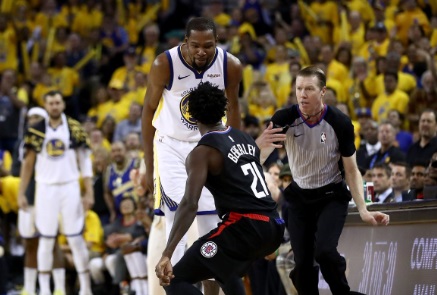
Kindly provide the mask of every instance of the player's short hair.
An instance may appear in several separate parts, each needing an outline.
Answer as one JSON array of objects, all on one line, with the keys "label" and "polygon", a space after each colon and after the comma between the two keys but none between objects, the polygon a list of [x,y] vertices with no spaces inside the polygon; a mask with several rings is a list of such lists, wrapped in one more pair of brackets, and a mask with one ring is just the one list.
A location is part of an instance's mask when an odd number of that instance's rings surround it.
[{"label": "player's short hair", "polygon": [[302,69],[298,72],[297,77],[301,76],[302,77],[317,77],[319,84],[320,89],[321,89],[326,86],[326,76],[324,72],[318,67],[314,66],[309,66]]},{"label": "player's short hair", "polygon": [[190,95],[188,103],[189,114],[199,122],[203,124],[208,125],[214,124],[220,121],[222,117],[224,117],[227,104],[228,101],[224,93],[224,91],[207,81],[199,84],[197,88],[190,92]]},{"label": "player's short hair", "polygon": [[216,26],[213,20],[209,18],[201,17],[195,17],[197,18],[192,18],[188,23],[186,27],[186,30],[185,34],[188,39],[191,35],[191,31],[205,31],[212,30],[214,37],[217,36],[217,31]]},{"label": "player's short hair", "polygon": [[60,91],[56,90],[53,90],[49,91],[43,95],[43,99],[45,103],[47,98],[47,97],[52,96],[58,95],[58,94],[60,95],[62,99],[64,99],[62,93]]}]

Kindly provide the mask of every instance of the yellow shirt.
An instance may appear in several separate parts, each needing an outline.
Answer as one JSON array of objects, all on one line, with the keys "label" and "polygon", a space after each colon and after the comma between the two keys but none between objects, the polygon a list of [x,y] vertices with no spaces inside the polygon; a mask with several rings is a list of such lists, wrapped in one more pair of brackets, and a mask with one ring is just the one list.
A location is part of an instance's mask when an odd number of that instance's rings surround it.
[{"label": "yellow shirt", "polygon": [[[270,86],[274,93],[277,98],[278,96],[278,90],[286,85],[289,85],[291,82],[291,77],[289,71],[289,64],[286,62],[282,64],[274,63],[267,65],[265,75],[265,79]],[[282,105],[285,101],[278,101],[278,105]]]},{"label": "yellow shirt", "polygon": [[10,212],[18,212],[18,205],[17,201],[20,182],[20,177],[7,176],[2,178],[1,177],[2,187],[2,193],[0,196],[0,208],[2,212],[6,214]]},{"label": "yellow shirt", "polygon": [[57,88],[53,86],[49,86],[42,83],[37,83],[32,93],[33,102],[34,100],[40,107],[44,107],[44,101],[43,96],[48,92],[54,90],[58,89]]},{"label": "yellow shirt", "polygon": [[402,114],[406,114],[408,108],[409,96],[404,92],[400,90],[395,90],[392,94],[388,95],[384,93],[378,96],[374,102],[371,109],[373,119],[378,122],[386,119],[387,115],[390,110],[394,109],[398,111]]},{"label": "yellow shirt", "polygon": [[326,84],[327,87],[332,89],[335,91],[337,100],[339,103],[343,103],[348,104],[348,102],[347,89],[346,89],[344,84],[343,84],[345,80],[343,80],[343,83],[336,79],[332,78],[328,78]]},{"label": "yellow shirt", "polygon": [[141,107],[144,103],[144,99],[147,88],[148,87],[138,87],[137,89],[129,92],[125,94],[125,99],[130,102],[135,102],[141,105]]},{"label": "yellow shirt", "polygon": [[349,11],[355,11],[359,12],[364,23],[367,23],[371,21],[375,18],[374,12],[368,1],[358,0],[352,0],[348,1],[345,1],[347,6],[349,9]]},{"label": "yellow shirt", "polygon": [[[347,90],[347,94],[351,101],[352,101],[353,109],[358,106],[360,107],[364,107],[371,108],[371,100],[366,99],[364,95],[360,86],[360,83],[358,79],[347,79],[344,84]],[[376,89],[376,77],[370,73],[364,81],[364,86],[368,93],[372,90]],[[359,100],[356,103],[355,100]]]},{"label": "yellow shirt", "polygon": [[[312,27],[312,35],[319,36],[324,43],[331,43],[332,35],[335,29],[339,24],[338,6],[336,2],[332,1],[326,1],[325,3],[313,2],[311,3],[310,7],[314,13],[319,19],[322,23],[317,24]],[[333,28],[325,24],[323,22],[329,22],[332,24]]]},{"label": "yellow shirt", "polygon": [[344,81],[349,77],[349,73],[348,70],[345,65],[334,59],[329,63],[329,64],[327,68],[327,79],[331,78],[340,81]]},{"label": "yellow shirt", "polygon": [[357,150],[359,148],[361,139],[360,134],[361,126],[359,122],[355,120],[352,120],[352,123],[354,127],[354,143]]},{"label": "yellow shirt", "polygon": [[231,18],[228,14],[224,13],[220,13],[220,14],[216,16],[213,18],[215,23],[221,26],[226,26],[230,25],[231,19]]},{"label": "yellow shirt", "polygon": [[61,91],[64,97],[68,97],[73,95],[75,87],[79,85],[79,76],[78,72],[69,67],[63,67],[62,69],[54,68],[49,68],[48,73],[51,77],[53,84],[53,86]]},{"label": "yellow shirt", "polygon": [[120,121],[128,118],[129,110],[131,102],[123,96],[123,97],[120,101],[116,102],[111,101],[105,102],[102,106],[105,112],[100,114],[99,115],[98,120],[101,116],[102,120],[103,121],[107,116],[111,116],[115,119],[116,123],[120,122]]},{"label": "yellow shirt", "polygon": [[351,30],[350,34],[350,38],[352,45],[352,53],[354,56],[358,54],[365,41],[365,29],[363,24],[361,24],[359,28],[356,31],[352,32]]},{"label": "yellow shirt", "polygon": [[430,31],[430,25],[427,17],[421,9],[417,7],[417,8],[411,11],[406,11],[399,13],[396,17],[395,22],[397,29],[397,36],[401,42],[405,45],[407,45],[408,39],[408,33],[409,29],[416,20],[422,28],[427,36]]},{"label": "yellow shirt", "polygon": [[[416,88],[416,79],[411,74],[405,73],[399,71],[398,74],[398,80],[397,89],[407,93],[409,93]],[[385,75],[381,74],[376,77],[376,93],[377,95],[381,94],[385,92],[384,80],[384,76]]]},{"label": "yellow shirt", "polygon": [[437,29],[434,28],[431,35],[430,42],[431,47],[436,47],[437,45]]},{"label": "yellow shirt", "polygon": [[144,49],[141,56],[141,71],[147,74],[149,73],[154,60],[156,57],[156,46],[148,46],[144,48]]},{"label": "yellow shirt", "polygon": [[4,32],[0,32],[0,73],[7,69],[17,70],[18,63],[16,37],[14,30],[8,27]]},{"label": "yellow shirt", "polygon": [[276,109],[274,106],[269,106],[266,108],[264,108],[258,105],[254,104],[249,104],[249,114],[258,118],[260,122],[262,122],[267,119],[270,119],[273,115]]},{"label": "yellow shirt", "polygon": [[88,36],[89,32],[92,30],[101,26],[103,18],[103,14],[101,11],[94,9],[91,11],[86,10],[88,9],[83,9],[77,13],[72,24],[72,31],[78,33],[83,36]]},{"label": "yellow shirt", "polygon": [[107,102],[99,104],[97,106],[90,109],[87,114],[88,117],[96,117],[97,119],[96,125],[99,129],[101,127],[102,123],[105,118],[107,113],[109,113],[110,110],[112,106],[112,104],[111,104]]},{"label": "yellow shirt", "polygon": [[40,28],[41,26],[41,35],[43,38],[47,38],[48,34],[50,28],[55,28],[55,29],[61,26],[69,27],[68,26],[68,22],[64,14],[57,14],[54,16],[50,17],[46,15],[42,12],[40,12],[36,15],[35,20],[35,27],[39,26]]},{"label": "yellow shirt", "polygon": [[4,150],[0,150],[0,166],[2,166],[4,170],[9,171],[10,171],[12,164],[12,159],[11,155],[8,151]]},{"label": "yellow shirt", "polygon": [[[103,235],[104,237],[104,232],[99,218],[97,214],[91,210],[87,210],[85,218],[85,224],[84,229],[83,236],[86,242],[92,244],[89,250],[96,253],[103,253],[105,249],[104,240]],[[64,235],[58,235],[58,243],[61,245],[67,245],[68,241]]]},{"label": "yellow shirt", "polygon": [[[138,71],[142,71],[142,68],[139,66],[135,66],[134,70],[129,72],[125,66],[121,67],[119,67],[113,74],[111,78],[111,82],[113,80],[123,81],[124,86],[127,90],[131,90],[135,88],[135,73]],[[111,83],[112,82],[108,83],[111,84]]]}]

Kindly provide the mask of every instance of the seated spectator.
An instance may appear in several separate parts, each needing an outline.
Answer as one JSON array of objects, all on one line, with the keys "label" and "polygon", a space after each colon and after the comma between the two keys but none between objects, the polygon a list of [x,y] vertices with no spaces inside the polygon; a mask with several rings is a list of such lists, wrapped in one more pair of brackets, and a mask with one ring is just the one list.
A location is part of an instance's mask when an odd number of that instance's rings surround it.
[{"label": "seated spectator", "polygon": [[402,197],[404,193],[407,193],[410,187],[410,183],[411,169],[406,162],[392,162],[391,165],[392,172],[390,180],[391,182],[391,186],[393,190],[393,202],[402,202],[403,197]]},{"label": "seated spectator", "polygon": [[121,214],[114,222],[104,227],[104,238],[106,246],[106,253],[101,257],[97,257],[90,260],[90,271],[93,282],[97,285],[102,285],[104,282],[104,271],[107,270],[111,276],[113,285],[118,285],[127,279],[128,271],[131,279],[131,288],[136,291],[136,294],[147,294],[147,287],[146,283],[147,269],[145,259],[139,251],[128,251],[128,248],[133,249],[129,246],[135,246],[145,237],[144,228],[138,224],[135,215],[136,207],[136,203],[133,197],[128,194],[120,203],[120,210]]},{"label": "seated spectator", "polygon": [[385,92],[379,94],[373,103],[371,111],[372,111],[372,116],[375,121],[380,122],[387,119],[388,111],[394,109],[405,115],[407,112],[409,97],[406,93],[401,90],[397,89],[398,81],[398,73],[394,72],[387,71],[384,75],[384,82]]},{"label": "seated spectator", "polygon": [[381,144],[381,148],[372,156],[368,157],[367,162],[366,168],[372,168],[378,163],[385,163],[387,164],[393,162],[401,162],[406,160],[405,155],[399,148],[395,146],[395,132],[394,128],[392,124],[388,122],[383,122],[378,129],[378,139]]},{"label": "seated spectator", "polygon": [[390,123],[394,126],[396,136],[395,136],[397,144],[398,147],[405,153],[407,153],[409,148],[413,143],[413,136],[411,133],[404,130],[404,115],[399,112],[400,111],[394,110],[390,110],[388,113],[387,118]]},{"label": "seated spectator", "polygon": [[381,144],[378,139],[378,125],[374,120],[366,121],[362,127],[363,138],[359,147],[356,152],[356,156],[358,167],[362,167],[364,170],[367,165],[368,159],[373,155],[377,153],[381,148]]},{"label": "seated spectator", "polygon": [[132,132],[130,132],[130,133],[126,135],[123,141],[125,145],[126,149],[126,151],[128,154],[130,158],[135,159],[142,160],[144,156],[144,154],[142,150],[141,145],[140,133]]},{"label": "seated spectator", "polygon": [[257,117],[250,115],[246,115],[243,120],[242,125],[243,130],[253,138],[256,139],[260,134],[260,125],[259,120]]},{"label": "seated spectator", "polygon": [[119,122],[116,127],[113,138],[113,142],[119,141],[123,141],[129,133],[136,133],[141,134],[141,113],[142,109],[140,105],[136,102],[132,102],[130,106],[129,111],[128,118]]},{"label": "seated spectator", "polygon": [[374,191],[375,195],[374,199],[374,203],[386,203],[392,201],[394,196],[393,190],[391,187],[390,181],[391,173],[391,169],[389,165],[385,163],[377,163],[372,169],[372,181],[374,184]]},{"label": "seated spectator", "polygon": [[409,150],[407,154],[407,160],[410,165],[415,162],[419,161],[423,161],[428,162],[431,158],[434,153],[437,152],[437,135],[436,137],[437,129],[436,114],[434,110],[430,109],[426,109],[420,116],[419,125],[419,140],[412,145]]},{"label": "seated spectator", "polygon": [[105,189],[105,183],[104,179],[106,170],[110,162],[110,157],[109,153],[105,148],[101,147],[93,148],[93,163],[92,161],[93,169],[93,183],[94,199],[95,201],[92,210],[99,216],[102,227],[109,223],[110,213],[105,201],[105,197],[104,193]]},{"label": "seated spectator", "polygon": [[105,175],[105,184],[104,191],[106,204],[110,213],[110,220],[111,222],[115,220],[116,216],[120,217],[120,204],[123,199],[123,197],[126,193],[130,193],[133,189],[133,184],[130,178],[130,171],[138,166],[138,158],[133,159],[128,156],[125,145],[121,142],[114,142],[111,147],[111,157],[112,161],[110,165],[107,167]]},{"label": "seated spectator", "polygon": [[426,171],[428,164],[424,162],[418,162],[413,164],[411,169],[410,184],[410,188],[408,192],[403,194],[402,195],[402,201],[420,200],[423,199],[423,190]]},{"label": "seated spectator", "polygon": [[290,167],[288,163],[287,163],[282,166],[279,174],[279,178],[281,181],[280,187],[283,191],[289,185],[293,182],[293,178],[291,172]]}]

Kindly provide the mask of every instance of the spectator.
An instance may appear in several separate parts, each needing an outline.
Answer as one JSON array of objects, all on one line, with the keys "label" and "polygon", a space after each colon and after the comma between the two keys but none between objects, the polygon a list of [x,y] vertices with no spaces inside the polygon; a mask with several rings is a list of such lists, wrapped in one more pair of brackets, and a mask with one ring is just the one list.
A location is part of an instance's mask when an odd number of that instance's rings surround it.
[{"label": "spectator", "polygon": [[366,168],[368,160],[371,156],[378,152],[381,148],[381,144],[378,139],[378,125],[374,120],[369,120],[364,124],[362,125],[363,139],[361,142],[360,146],[357,151],[357,163],[359,167]]},{"label": "spectator", "polygon": [[410,187],[411,168],[409,167],[407,163],[403,162],[394,162],[390,164],[392,171],[390,182],[391,180],[391,186],[393,190],[393,198],[392,202],[402,202],[403,198],[403,194],[407,193]]},{"label": "spectator", "polygon": [[0,149],[5,150],[12,154],[15,145],[18,137],[21,126],[20,125],[22,114],[21,110],[27,105],[27,98],[18,96],[15,85],[16,81],[16,73],[12,70],[5,70],[2,74],[0,79]]},{"label": "spectator", "polygon": [[396,110],[390,110],[387,115],[387,117],[388,121],[394,126],[396,136],[395,137],[397,144],[398,147],[405,153],[407,153],[409,148],[413,143],[413,136],[411,133],[404,130],[404,118],[405,116],[398,111]]},{"label": "spectator", "polygon": [[107,168],[105,175],[105,184],[104,191],[106,204],[110,213],[110,222],[114,221],[117,216],[120,216],[120,204],[125,194],[131,192],[133,189],[133,185],[129,175],[130,175],[130,171],[138,166],[138,158],[131,159],[126,152],[125,145],[121,142],[114,142],[111,147],[111,156],[112,162]]},{"label": "spectator", "polygon": [[374,184],[374,190],[375,196],[374,203],[385,203],[393,200],[394,193],[391,187],[390,179],[391,175],[391,169],[389,165],[385,163],[377,163],[372,169],[372,181]]},{"label": "spectator", "polygon": [[116,127],[113,138],[113,142],[119,141],[123,141],[129,133],[136,133],[141,134],[141,115],[142,107],[137,103],[133,101],[129,109],[129,113],[128,118],[119,122]]},{"label": "spectator", "polygon": [[384,80],[385,92],[377,96],[372,106],[372,116],[375,121],[381,122],[387,118],[388,113],[392,108],[400,112],[398,113],[405,115],[407,110],[409,99],[408,95],[404,92],[400,90],[396,89],[399,82],[397,73],[388,71],[384,75]]},{"label": "spectator", "polygon": [[388,122],[384,122],[379,125],[378,132],[378,139],[381,144],[381,148],[372,156],[368,157],[367,162],[365,168],[372,169],[376,164],[381,162],[387,164],[391,162],[406,161],[405,155],[399,148],[395,146],[395,132],[394,128],[392,124]]},{"label": "spectator", "polygon": [[437,139],[436,135],[437,129],[436,114],[434,110],[430,109],[426,109],[421,113],[419,123],[419,140],[412,145],[409,150],[407,154],[408,163],[411,165],[413,162],[422,161],[428,162],[433,154],[437,151]]},{"label": "spectator", "polygon": [[410,189],[407,193],[402,195],[402,201],[420,200],[423,199],[423,190],[426,171],[428,164],[424,162],[417,162],[412,165],[411,171],[410,182]]},{"label": "spectator", "polygon": [[139,159],[137,160],[142,161],[144,155],[142,150],[141,145],[140,133],[132,132],[128,134],[125,137],[123,142],[125,143],[126,151],[130,158],[135,159]]}]

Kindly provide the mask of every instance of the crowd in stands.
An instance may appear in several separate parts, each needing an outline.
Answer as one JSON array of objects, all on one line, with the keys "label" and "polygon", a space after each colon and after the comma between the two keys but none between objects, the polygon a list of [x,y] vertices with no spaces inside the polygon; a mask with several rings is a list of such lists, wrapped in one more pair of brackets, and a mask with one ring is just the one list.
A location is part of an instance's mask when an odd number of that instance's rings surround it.
[{"label": "crowd in stands", "polygon": [[[33,107],[43,107],[43,95],[51,90],[60,90],[67,104],[66,114],[80,121],[89,134],[93,155],[95,205],[87,213],[85,234],[91,253],[90,271],[97,290],[114,290],[129,277],[129,271],[137,272],[139,285],[146,276],[142,270],[131,270],[129,264],[130,247],[136,247],[146,254],[148,234],[153,213],[153,201],[150,193],[137,190],[139,164],[142,158],[140,117],[150,69],[156,55],[183,42],[185,24],[191,16],[204,16],[213,18],[218,27],[217,45],[238,57],[244,67],[240,96],[243,129],[256,139],[277,109],[296,103],[294,84],[297,72],[304,66],[317,65],[327,74],[327,90],[325,104],[338,107],[353,120],[356,135],[357,161],[366,181],[374,183],[377,203],[426,199],[431,192],[426,186],[437,186],[437,58],[437,2],[422,0],[239,0],[56,0],[1,0],[0,13],[0,217],[0,295],[19,286],[22,269],[22,242],[16,232],[18,173],[11,168],[19,155],[19,143],[27,126],[27,111]],[[250,273],[252,294],[291,294],[282,285],[278,274],[270,270],[272,262],[265,260],[256,263]],[[280,189],[291,181],[285,150],[277,149],[266,161],[264,169],[274,177],[273,188]],[[70,261],[68,246],[62,238],[60,242],[66,261]],[[67,292],[73,295],[74,286]]]}]

